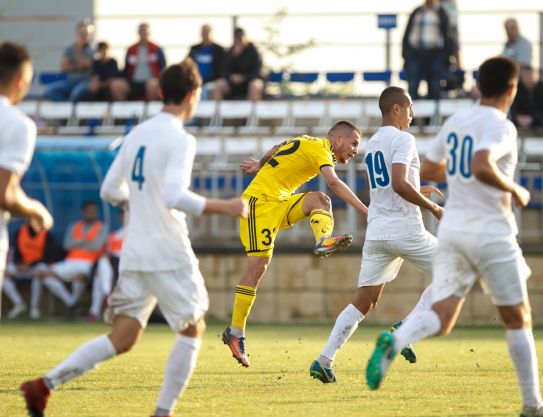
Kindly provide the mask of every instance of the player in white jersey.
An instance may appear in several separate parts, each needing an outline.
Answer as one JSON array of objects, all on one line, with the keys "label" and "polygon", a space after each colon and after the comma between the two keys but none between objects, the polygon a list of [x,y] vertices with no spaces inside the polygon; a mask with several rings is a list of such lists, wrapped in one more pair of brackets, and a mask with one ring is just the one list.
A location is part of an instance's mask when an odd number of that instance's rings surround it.
[{"label": "player in white jersey", "polygon": [[160,80],[164,104],[162,112],[134,128],[126,138],[102,185],[101,197],[117,205],[129,207],[130,217],[121,253],[120,278],[109,300],[109,310],[113,325],[112,332],[85,343],[69,357],[41,378],[21,385],[30,416],[42,416],[51,391],[59,385],[85,373],[104,361],[131,349],[140,337],[157,302],[171,329],[178,334],[166,366],[164,381],[154,412],[154,416],[170,416],[180,394],[187,385],[194,369],[205,325],[203,317],[208,307],[208,295],[189,239],[185,215],[224,214],[233,217],[247,217],[248,203],[237,198],[227,200],[207,199],[192,192],[189,188],[196,146],[195,139],[184,130],[183,122],[191,118],[199,101],[202,81],[192,60],[188,59],[180,64],[171,66],[162,73]]},{"label": "player in white jersey", "polygon": [[36,125],[14,105],[23,99],[31,84],[33,72],[31,60],[25,48],[17,44],[5,42],[0,44],[0,192],[0,287],[1,289],[6,265],[6,259],[9,245],[8,240],[7,225],[11,214],[29,219],[32,227],[38,232],[52,227],[53,220],[46,208],[38,201],[29,198],[20,187],[20,180],[28,168],[33,155],[36,138]]},{"label": "player in white jersey", "polygon": [[[335,372],[332,368],[335,355],[357,328],[359,324],[375,306],[379,300],[385,284],[395,279],[405,258],[426,273],[430,273],[436,246],[436,238],[425,230],[420,208],[428,209],[439,220],[444,210],[427,198],[434,192],[441,194],[435,187],[429,186],[420,187],[419,172],[420,164],[414,136],[403,130],[408,128],[414,115],[410,96],[404,89],[397,87],[388,87],[382,93],[379,100],[379,106],[383,117],[382,126],[368,141],[365,152],[368,185],[370,189],[370,201],[366,234],[356,296],[353,300],[339,315],[328,340],[320,356],[310,365],[310,375],[324,383],[336,382]],[[429,308],[429,286],[423,293],[419,302],[413,311],[423,308]],[[407,347],[401,352],[410,363],[416,362],[416,356],[411,347]],[[403,322],[399,322],[394,327],[400,326]],[[410,320],[409,315],[404,321]]]},{"label": "player in white jersey", "polygon": [[531,309],[527,294],[526,281],[531,273],[516,240],[517,228],[512,209],[512,201],[519,206],[525,206],[529,201],[529,192],[513,180],[517,159],[517,133],[514,126],[507,118],[506,114],[515,96],[518,77],[518,66],[508,58],[498,57],[487,60],[480,66],[478,84],[482,97],[480,105],[456,113],[448,119],[432,144],[421,171],[422,179],[441,180],[446,176],[450,193],[445,206],[446,211],[439,228],[438,245],[433,271],[432,294],[432,309],[419,311],[394,334],[384,332],[379,336],[376,348],[367,367],[367,381],[371,389],[378,389],[393,358],[406,345],[430,336],[448,334],[455,324],[466,294],[478,278],[496,306],[505,325],[510,354],[514,363],[523,399],[522,417],[543,416],[543,402],[540,394],[537,360],[531,322]]}]

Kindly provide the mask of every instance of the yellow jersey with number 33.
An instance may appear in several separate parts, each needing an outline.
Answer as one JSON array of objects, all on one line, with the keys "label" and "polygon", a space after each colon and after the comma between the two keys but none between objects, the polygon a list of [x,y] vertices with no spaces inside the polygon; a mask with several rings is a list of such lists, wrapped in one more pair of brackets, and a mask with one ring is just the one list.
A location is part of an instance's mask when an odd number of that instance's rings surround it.
[{"label": "yellow jersey with number 33", "polygon": [[271,158],[259,171],[244,193],[256,197],[266,196],[268,200],[282,200],[292,195],[299,187],[319,174],[323,166],[336,166],[336,159],[331,147],[330,141],[326,138],[318,138],[307,136],[300,136],[285,141]]}]

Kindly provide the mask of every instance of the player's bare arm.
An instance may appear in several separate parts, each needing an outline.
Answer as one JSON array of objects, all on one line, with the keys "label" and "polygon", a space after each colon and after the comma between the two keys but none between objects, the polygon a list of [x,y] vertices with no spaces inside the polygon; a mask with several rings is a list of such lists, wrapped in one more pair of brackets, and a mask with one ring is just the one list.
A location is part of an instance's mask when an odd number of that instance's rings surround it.
[{"label": "player's bare arm", "polygon": [[526,206],[530,200],[530,194],[528,190],[512,180],[503,175],[499,170],[492,158],[489,150],[481,150],[474,153],[472,164],[472,171],[477,179],[486,184],[511,193],[516,205],[522,207]]},{"label": "player's bare arm", "polygon": [[239,217],[243,218],[247,218],[248,214],[248,204],[246,200],[238,198],[232,198],[230,199],[206,199],[205,207],[203,213],[206,214],[222,214],[230,216],[235,218]]},{"label": "player's bare arm", "polygon": [[420,179],[425,181],[446,182],[446,161],[444,160],[438,163],[425,159],[422,164],[420,171]]},{"label": "player's bare arm", "polygon": [[253,158],[249,158],[243,161],[240,165],[240,167],[244,173],[250,174],[257,173],[264,164],[269,161],[269,160],[277,151],[280,148],[281,144],[279,144],[274,146],[264,154],[260,160]]},{"label": "player's bare arm", "polygon": [[353,207],[362,214],[367,217],[368,213],[368,209],[352,191],[337,175],[333,167],[329,166],[325,166],[321,168],[321,172],[327,184],[332,190],[336,195]]},{"label": "player's bare arm", "polygon": [[49,230],[53,225],[53,218],[49,212],[42,203],[36,200],[29,198],[20,186],[20,179],[18,175],[6,169],[0,168],[0,208],[7,211],[16,216],[28,218],[33,229],[38,232],[44,229]]},{"label": "player's bare arm", "polygon": [[437,220],[440,220],[443,213],[443,208],[438,205],[427,198],[409,182],[407,177],[408,173],[406,164],[394,163],[392,165],[392,187],[394,191],[407,201],[420,207],[429,210]]}]

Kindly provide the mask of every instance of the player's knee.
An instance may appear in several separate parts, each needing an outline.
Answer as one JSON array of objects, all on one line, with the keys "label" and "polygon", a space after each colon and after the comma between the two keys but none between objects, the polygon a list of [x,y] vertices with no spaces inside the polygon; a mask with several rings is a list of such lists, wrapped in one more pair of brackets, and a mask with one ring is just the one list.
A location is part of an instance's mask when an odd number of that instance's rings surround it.
[{"label": "player's knee", "polygon": [[314,199],[314,205],[313,209],[323,209],[329,211],[331,210],[331,200],[329,196],[322,192],[311,192],[312,196]]},{"label": "player's knee", "polygon": [[119,355],[128,352],[133,348],[137,341],[137,338],[129,339],[131,338],[126,338],[121,340],[112,338],[112,343],[114,347],[117,354]]}]

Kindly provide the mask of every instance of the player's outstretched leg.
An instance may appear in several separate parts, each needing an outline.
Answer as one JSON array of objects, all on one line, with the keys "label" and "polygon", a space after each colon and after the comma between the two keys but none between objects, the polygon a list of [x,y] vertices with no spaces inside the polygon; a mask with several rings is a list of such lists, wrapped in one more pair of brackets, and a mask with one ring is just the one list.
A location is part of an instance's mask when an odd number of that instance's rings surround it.
[{"label": "player's outstretched leg", "polygon": [[387,331],[383,331],[379,336],[376,343],[376,346],[368,362],[366,370],[366,380],[368,385],[371,390],[376,390],[381,384],[391,363],[397,354],[394,348],[394,338],[393,334]]},{"label": "player's outstretched leg", "polygon": [[46,385],[43,378],[40,378],[35,380],[24,382],[19,388],[24,398],[26,405],[27,412],[30,417],[43,417],[47,402],[50,396],[50,390]]},{"label": "player's outstretched leg", "polygon": [[231,349],[232,355],[241,365],[245,367],[249,367],[250,363],[246,354],[245,347],[245,336],[238,337],[232,334],[231,328],[227,327],[222,335],[222,339],[224,343]]},{"label": "player's outstretched leg", "polygon": [[319,380],[324,383],[333,383],[337,382],[336,376],[332,368],[326,368],[321,365],[318,360],[314,360],[310,367],[310,376],[314,378]]},{"label": "player's outstretched leg", "polygon": [[[400,354],[410,363],[416,363],[417,361],[417,356],[414,350],[413,349],[412,345],[407,345],[406,347],[401,350]],[[403,320],[398,322],[392,325],[390,330],[392,334],[396,329],[397,329],[403,324]]]}]

